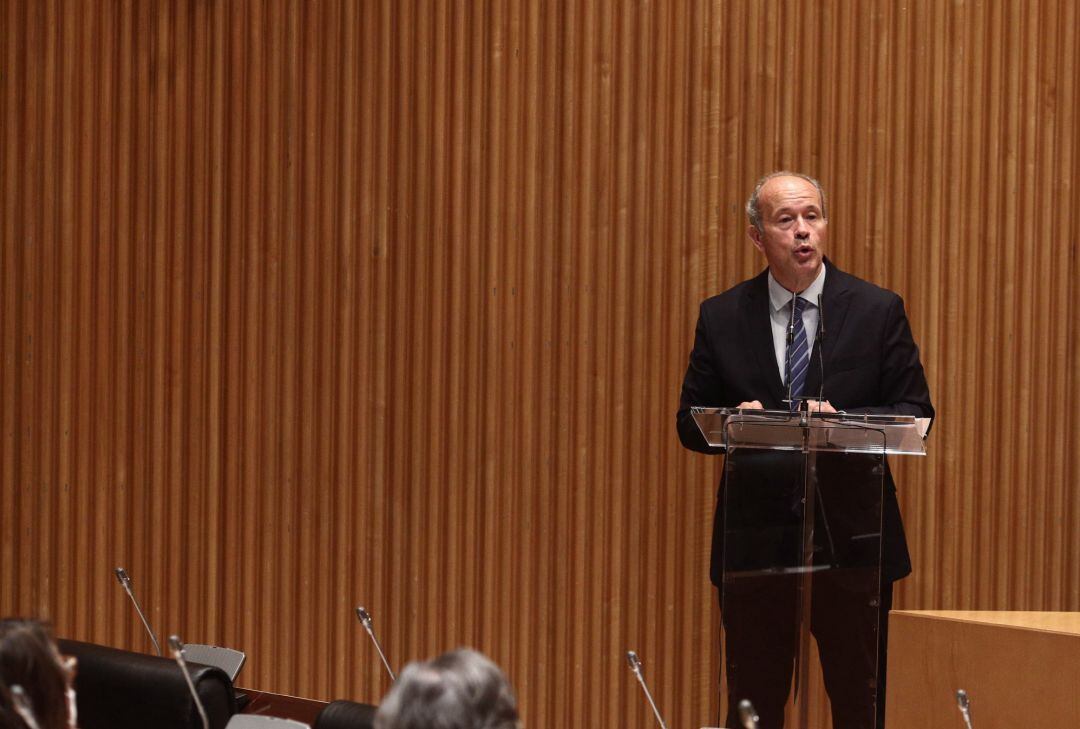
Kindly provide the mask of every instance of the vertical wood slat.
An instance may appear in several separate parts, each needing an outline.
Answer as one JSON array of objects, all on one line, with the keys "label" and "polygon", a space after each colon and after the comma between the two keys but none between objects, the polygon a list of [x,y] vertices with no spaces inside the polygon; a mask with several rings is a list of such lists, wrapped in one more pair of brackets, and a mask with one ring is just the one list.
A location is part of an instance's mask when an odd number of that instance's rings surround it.
[{"label": "vertical wood slat", "polygon": [[1077,391],[1076,248],[1067,241],[1077,210],[1077,8],[1063,0],[988,5],[799,4],[794,21],[810,31],[792,40],[783,3],[283,3],[83,3],[11,1],[0,5],[0,202],[1,612],[45,615],[66,635],[147,649],[108,570],[128,566],[158,630],[249,649],[246,683],[284,691],[375,700],[387,686],[349,611],[362,601],[373,611],[396,663],[468,642],[490,652],[514,677],[530,725],[643,723],[648,717],[618,657],[629,647],[641,652],[672,724],[708,724],[715,708],[716,599],[705,581],[716,462],[679,450],[670,425],[697,302],[762,266],[744,237],[740,205],[757,174],[781,166],[815,171],[830,189],[831,251],[836,263],[904,294],[940,412],[928,459],[897,464],[917,573],[898,590],[899,607],[1080,610],[1080,501],[1073,490],[1080,431],[1056,415]]}]

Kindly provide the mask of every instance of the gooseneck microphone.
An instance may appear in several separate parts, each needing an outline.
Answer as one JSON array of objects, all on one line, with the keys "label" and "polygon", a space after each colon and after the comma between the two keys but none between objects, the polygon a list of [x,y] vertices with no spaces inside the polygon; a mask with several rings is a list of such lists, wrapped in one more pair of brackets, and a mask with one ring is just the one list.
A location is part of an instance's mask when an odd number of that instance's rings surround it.
[{"label": "gooseneck microphone", "polygon": [[823,303],[823,295],[819,294],[817,302],[819,318],[816,339],[816,346],[819,356],[819,363],[820,379],[818,400],[819,405],[824,402],[824,383],[825,379],[823,350],[825,341],[825,321]]},{"label": "gooseneck microphone", "polygon": [[793,403],[792,380],[792,364],[791,351],[794,340],[795,330],[796,303],[798,295],[793,292],[791,300],[791,310],[787,332],[785,354],[785,375],[787,396],[786,402],[790,411]]},{"label": "gooseneck microphone", "polygon": [[644,678],[641,668],[642,664],[635,651],[627,651],[626,657],[628,664],[641,686],[656,718],[657,721],[662,729],[667,729],[666,724],[660,713]]},{"label": "gooseneck microphone", "polygon": [[170,650],[184,677],[193,700],[200,715],[203,727],[203,729],[209,729],[209,725],[208,718],[202,703],[197,693],[188,668],[183,656],[183,644],[177,635],[171,635],[168,639],[168,643]]},{"label": "gooseneck microphone", "polygon": [[40,725],[38,722],[30,701],[21,685],[17,684],[11,684],[10,689],[10,693],[13,706],[16,712],[29,729],[40,729]]},{"label": "gooseneck microphone", "polygon": [[970,700],[965,690],[961,689],[956,692],[957,703],[967,729],[973,729],[970,708]]},{"label": "gooseneck microphone", "polygon": [[389,675],[392,682],[396,682],[396,677],[390,666],[379,641],[374,632],[372,618],[363,606],[359,606],[354,610],[359,621],[371,639],[386,670]]},{"label": "gooseneck microphone", "polygon": [[737,706],[738,710],[739,716],[743,729],[758,729],[760,720],[758,715],[751,702],[747,699],[742,699]]},{"label": "gooseneck microphone", "polygon": [[162,652],[157,639],[138,601],[133,592],[131,585],[131,580],[123,567],[115,567],[114,572],[118,581],[128,595],[136,610],[152,642],[157,655],[162,657]]}]

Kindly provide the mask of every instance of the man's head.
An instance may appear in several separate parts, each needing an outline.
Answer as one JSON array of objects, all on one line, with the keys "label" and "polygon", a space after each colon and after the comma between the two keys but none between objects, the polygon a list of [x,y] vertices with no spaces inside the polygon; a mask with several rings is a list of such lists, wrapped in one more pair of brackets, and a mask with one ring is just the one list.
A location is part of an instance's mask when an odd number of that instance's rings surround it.
[{"label": "man's head", "polygon": [[405,668],[381,704],[375,718],[375,729],[516,729],[518,722],[516,701],[508,680],[496,665],[480,653],[467,649],[459,649],[442,655],[431,661],[411,664]]},{"label": "man's head", "polygon": [[819,182],[806,174],[781,171],[768,174],[759,180],[746,205],[750,225],[746,231],[756,247],[764,253],[774,278],[789,291],[800,292],[812,283],[820,272],[827,239],[827,219],[824,193]]}]

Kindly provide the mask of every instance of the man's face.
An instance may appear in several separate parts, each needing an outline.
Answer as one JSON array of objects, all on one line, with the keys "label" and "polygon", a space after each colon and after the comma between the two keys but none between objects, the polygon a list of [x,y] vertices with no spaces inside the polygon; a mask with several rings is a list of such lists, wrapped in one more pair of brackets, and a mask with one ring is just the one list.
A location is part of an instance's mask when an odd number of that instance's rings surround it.
[{"label": "man's face", "polygon": [[820,197],[816,188],[810,181],[797,177],[782,176],[769,179],[759,192],[758,205],[761,213],[762,231],[751,225],[747,232],[757,248],[764,253],[774,278],[789,291],[798,292],[806,288],[820,273],[827,236],[827,221],[823,214]]}]

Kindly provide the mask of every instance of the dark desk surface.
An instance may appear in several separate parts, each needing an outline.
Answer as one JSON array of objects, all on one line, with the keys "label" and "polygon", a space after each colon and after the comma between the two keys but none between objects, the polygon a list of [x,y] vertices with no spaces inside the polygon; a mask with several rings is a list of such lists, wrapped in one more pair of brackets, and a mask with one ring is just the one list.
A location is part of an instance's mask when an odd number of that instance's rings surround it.
[{"label": "dark desk surface", "polygon": [[326,706],[327,702],[244,688],[236,689],[250,696],[250,701],[243,711],[242,714],[260,714],[299,721],[312,725],[320,711]]}]

